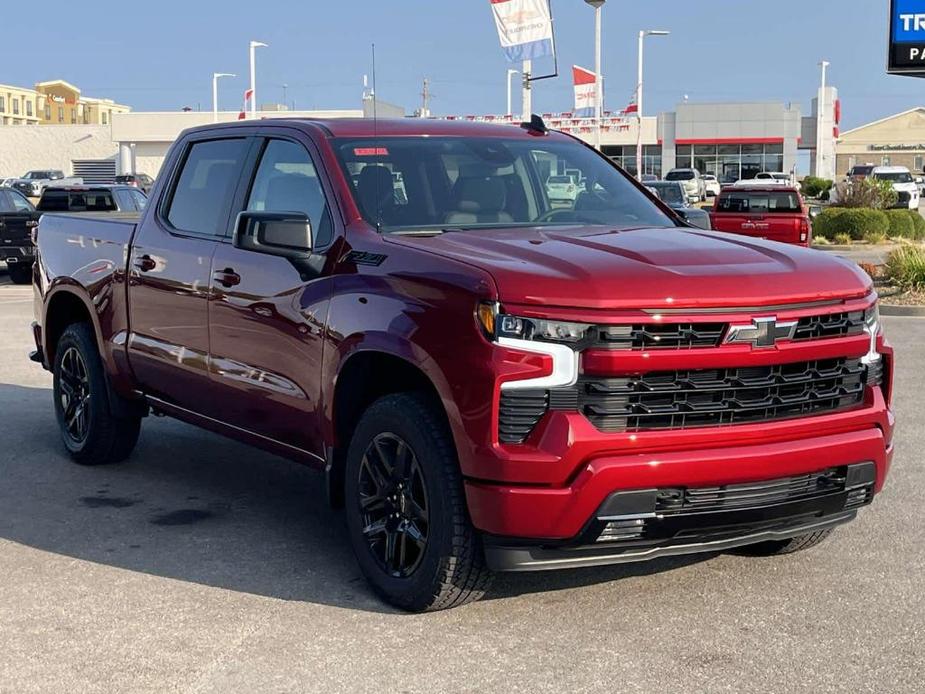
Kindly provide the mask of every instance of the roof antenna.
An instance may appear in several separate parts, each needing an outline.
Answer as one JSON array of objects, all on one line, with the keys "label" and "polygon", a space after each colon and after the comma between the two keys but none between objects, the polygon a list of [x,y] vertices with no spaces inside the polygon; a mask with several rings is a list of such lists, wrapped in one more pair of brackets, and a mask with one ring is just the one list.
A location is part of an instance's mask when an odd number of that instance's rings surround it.
[{"label": "roof antenna", "polygon": [[[371,44],[372,53],[372,97],[373,119],[374,159],[376,166],[379,166],[378,159],[380,151],[378,136],[377,113],[376,67],[375,42]],[[376,175],[375,179],[376,185],[376,218],[375,220],[377,232],[381,232],[382,227],[381,210],[381,201],[380,176]]]},{"label": "roof antenna", "polygon": [[520,127],[526,130],[531,134],[536,135],[545,135],[548,133],[548,129],[542,117],[536,114],[532,114],[529,122],[521,122]]}]

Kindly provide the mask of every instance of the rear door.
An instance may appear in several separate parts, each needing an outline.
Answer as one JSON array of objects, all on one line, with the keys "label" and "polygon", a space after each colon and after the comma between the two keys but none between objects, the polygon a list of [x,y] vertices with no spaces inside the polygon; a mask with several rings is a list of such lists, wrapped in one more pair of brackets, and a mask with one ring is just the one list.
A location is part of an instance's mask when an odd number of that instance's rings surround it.
[{"label": "rear door", "polygon": [[[0,258],[5,258],[8,254],[19,258],[33,255],[31,235],[32,229],[37,223],[39,215],[33,206],[23,195],[13,190],[0,190]],[[18,249],[11,253],[8,249]]]},{"label": "rear door", "polygon": [[793,244],[805,244],[808,240],[808,222],[798,193],[791,191],[729,189],[721,193],[716,202],[711,217],[712,229]]},{"label": "rear door", "polygon": [[145,214],[132,246],[129,261],[129,310],[131,331],[128,342],[128,353],[135,375],[146,393],[197,413],[212,411],[215,405],[208,372],[209,338],[208,326],[211,261],[217,247],[227,241],[231,202],[252,145],[252,129],[234,128],[203,133],[184,142],[183,148],[164,170],[172,177],[156,207]]}]

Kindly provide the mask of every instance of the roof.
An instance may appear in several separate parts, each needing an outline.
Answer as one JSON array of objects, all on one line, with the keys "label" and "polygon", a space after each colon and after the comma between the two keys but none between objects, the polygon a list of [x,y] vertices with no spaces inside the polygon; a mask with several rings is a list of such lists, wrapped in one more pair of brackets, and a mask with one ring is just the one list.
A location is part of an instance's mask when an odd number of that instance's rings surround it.
[{"label": "roof", "polygon": [[[436,136],[504,137],[530,137],[528,131],[509,124],[496,124],[467,121],[412,118],[392,119],[348,118],[330,119],[274,118],[263,119],[260,125],[284,126],[307,128],[316,127],[324,128],[332,137],[392,137],[429,135]],[[252,127],[256,124],[254,120],[244,120],[233,123],[222,123],[215,125],[198,126],[194,131],[208,130],[214,127]]]},{"label": "roof", "polygon": [[57,79],[59,80],[53,80],[35,83],[35,88],[42,87],[47,87],[55,85],[61,85],[69,89],[78,93],[81,91],[79,88],[72,84],[63,80]]},{"label": "roof", "polygon": [[723,193],[742,191],[751,192],[791,192],[798,193],[799,191],[796,187],[792,186],[776,184],[778,185],[761,184],[759,183],[753,184],[749,183],[747,184],[739,184],[725,185],[721,188]]},{"label": "roof", "polygon": [[905,111],[891,115],[840,133],[839,138],[840,139],[850,134],[855,133],[864,129],[884,123],[916,112],[920,112],[925,114],[925,107],[915,107]]}]

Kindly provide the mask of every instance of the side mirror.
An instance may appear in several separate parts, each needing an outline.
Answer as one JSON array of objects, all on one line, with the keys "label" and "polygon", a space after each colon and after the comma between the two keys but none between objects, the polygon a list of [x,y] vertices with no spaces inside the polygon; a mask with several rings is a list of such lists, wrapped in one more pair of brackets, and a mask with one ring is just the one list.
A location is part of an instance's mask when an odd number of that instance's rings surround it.
[{"label": "side mirror", "polygon": [[304,213],[294,212],[255,212],[245,211],[238,214],[233,241],[234,246],[241,249],[298,260],[307,260],[311,255],[313,243],[311,222]]}]

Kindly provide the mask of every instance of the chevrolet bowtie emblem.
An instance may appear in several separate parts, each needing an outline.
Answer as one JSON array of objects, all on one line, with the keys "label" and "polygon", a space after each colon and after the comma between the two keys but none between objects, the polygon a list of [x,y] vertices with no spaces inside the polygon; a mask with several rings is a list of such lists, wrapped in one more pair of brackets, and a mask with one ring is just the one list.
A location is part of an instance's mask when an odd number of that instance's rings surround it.
[{"label": "chevrolet bowtie emblem", "polygon": [[753,347],[773,347],[778,340],[792,339],[796,329],[797,321],[790,321],[778,322],[776,317],[753,318],[751,324],[730,324],[724,343],[751,343]]}]

